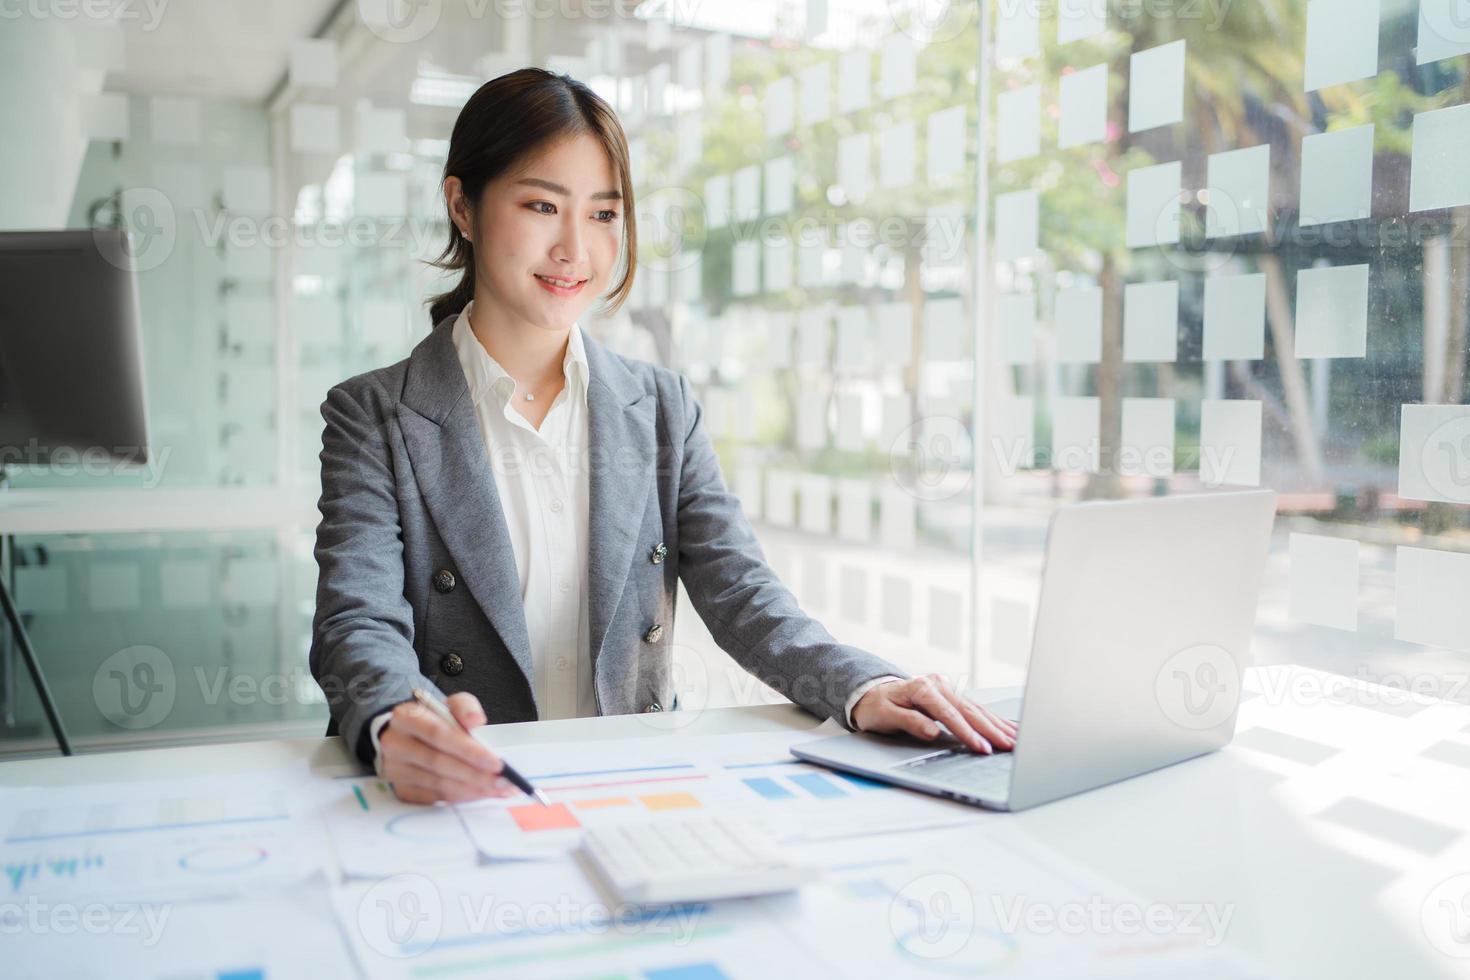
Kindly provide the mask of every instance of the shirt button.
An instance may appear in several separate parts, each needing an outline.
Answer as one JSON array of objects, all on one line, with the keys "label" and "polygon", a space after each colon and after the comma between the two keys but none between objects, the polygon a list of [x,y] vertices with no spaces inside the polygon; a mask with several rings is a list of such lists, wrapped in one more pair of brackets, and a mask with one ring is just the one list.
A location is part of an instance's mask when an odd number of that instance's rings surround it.
[{"label": "shirt button", "polygon": [[655,713],[660,712],[663,710],[661,705],[656,700],[647,705],[644,709],[644,713]]},{"label": "shirt button", "polygon": [[644,640],[649,643],[657,643],[661,638],[663,634],[663,627],[659,624],[655,624],[645,633]]},{"label": "shirt button", "polygon": [[562,502],[558,499],[552,499],[550,506],[551,511],[555,513],[560,513],[563,508]]},{"label": "shirt button", "polygon": [[560,588],[562,592],[569,592],[571,588],[571,583],[565,578],[560,581]]},{"label": "shirt button", "polygon": [[456,676],[462,673],[464,665],[462,658],[457,654],[451,653],[445,655],[441,660],[441,668],[444,673],[451,676]]},{"label": "shirt button", "polygon": [[567,659],[564,657],[559,657],[556,661],[556,669],[563,670],[567,669],[568,663]]}]

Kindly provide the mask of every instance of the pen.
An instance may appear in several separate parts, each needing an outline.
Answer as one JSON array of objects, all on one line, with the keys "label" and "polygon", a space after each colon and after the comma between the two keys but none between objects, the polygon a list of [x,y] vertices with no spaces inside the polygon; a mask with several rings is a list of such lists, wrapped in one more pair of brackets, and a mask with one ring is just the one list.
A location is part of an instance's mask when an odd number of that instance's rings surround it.
[{"label": "pen", "polygon": [[[411,693],[416,702],[433,712],[447,722],[467,732],[444,703],[420,688],[415,688]],[[503,762],[502,775],[527,795],[531,796],[545,806],[551,806],[550,802],[540,790],[536,788],[507,762]]]}]

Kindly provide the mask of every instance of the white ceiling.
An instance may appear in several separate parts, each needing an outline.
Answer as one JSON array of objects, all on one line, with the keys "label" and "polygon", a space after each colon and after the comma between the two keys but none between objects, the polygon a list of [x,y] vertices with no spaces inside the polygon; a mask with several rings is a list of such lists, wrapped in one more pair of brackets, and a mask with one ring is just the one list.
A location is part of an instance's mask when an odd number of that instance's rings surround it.
[{"label": "white ceiling", "polygon": [[123,35],[125,69],[109,73],[105,83],[108,90],[138,93],[171,93],[246,100],[264,100],[286,72],[291,41],[312,36],[339,0],[179,0],[151,5],[163,8],[154,25],[148,12],[150,4],[141,1],[130,6],[138,16],[119,20]]}]

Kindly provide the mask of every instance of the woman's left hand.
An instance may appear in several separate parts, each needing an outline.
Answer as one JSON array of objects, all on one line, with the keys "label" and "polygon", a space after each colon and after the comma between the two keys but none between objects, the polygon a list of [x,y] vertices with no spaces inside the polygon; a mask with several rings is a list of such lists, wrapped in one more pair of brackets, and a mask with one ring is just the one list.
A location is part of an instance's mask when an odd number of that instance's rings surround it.
[{"label": "woman's left hand", "polygon": [[1015,724],[998,716],[953,690],[940,675],[932,674],[905,680],[890,681],[876,686],[865,694],[853,709],[852,721],[859,730],[881,733],[905,732],[926,740],[938,738],[941,732],[940,723],[964,745],[973,751],[985,754],[1013,749],[1017,732]]}]

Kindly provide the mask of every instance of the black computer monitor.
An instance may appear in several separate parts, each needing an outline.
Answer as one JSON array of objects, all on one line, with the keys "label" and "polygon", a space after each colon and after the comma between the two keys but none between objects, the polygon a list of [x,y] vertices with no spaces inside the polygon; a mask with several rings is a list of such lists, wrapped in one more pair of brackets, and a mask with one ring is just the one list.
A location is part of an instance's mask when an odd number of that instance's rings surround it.
[{"label": "black computer monitor", "polygon": [[52,463],[59,451],[135,463],[148,462],[149,444],[136,274],[130,263],[127,232],[117,229],[0,233],[0,467]]}]

